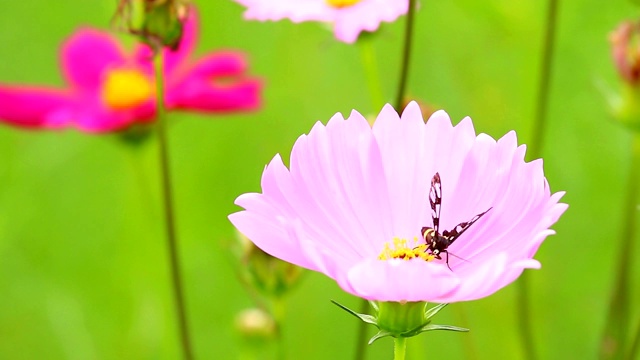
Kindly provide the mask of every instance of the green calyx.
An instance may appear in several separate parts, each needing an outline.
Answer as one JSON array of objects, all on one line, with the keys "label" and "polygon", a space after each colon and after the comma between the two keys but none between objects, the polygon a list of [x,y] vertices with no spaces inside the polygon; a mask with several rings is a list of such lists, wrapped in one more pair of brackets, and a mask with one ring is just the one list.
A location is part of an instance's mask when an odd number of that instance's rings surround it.
[{"label": "green calyx", "polygon": [[172,1],[168,1],[163,3],[159,1],[157,5],[148,7],[143,25],[143,40],[153,47],[155,45],[167,46],[173,49],[177,48],[181,39],[183,30],[183,24],[180,20],[178,14]]},{"label": "green calyx", "polygon": [[186,18],[188,10],[188,0],[120,0],[120,4],[113,20],[114,25],[119,29],[127,32],[138,37],[141,41],[147,44],[152,48],[154,52],[158,52],[161,48],[166,47],[176,50],[178,47],[183,34],[183,22]]},{"label": "green calyx", "polygon": [[369,345],[378,339],[389,336],[396,337],[412,337],[426,331],[441,330],[463,332],[469,331],[468,329],[447,325],[443,325],[431,324],[431,318],[444,308],[448,304],[439,304],[427,309],[427,302],[370,302],[376,313],[375,315],[363,314],[358,313],[332,300],[333,303],[366,323],[372,324],[378,328],[380,331],[369,340]]}]

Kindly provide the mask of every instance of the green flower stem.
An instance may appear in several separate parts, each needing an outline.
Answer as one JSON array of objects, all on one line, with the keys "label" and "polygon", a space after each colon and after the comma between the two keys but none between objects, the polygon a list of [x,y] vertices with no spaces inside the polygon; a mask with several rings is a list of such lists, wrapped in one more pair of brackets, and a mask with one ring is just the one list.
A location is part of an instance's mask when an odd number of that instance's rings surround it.
[{"label": "green flower stem", "polygon": [[412,38],[413,36],[413,28],[416,0],[409,0],[407,16],[405,26],[404,42],[400,75],[397,96],[395,105],[398,112],[402,111],[404,96],[405,96],[406,86],[410,62]]},{"label": "green flower stem", "polygon": [[633,135],[631,147],[631,162],[629,172],[627,195],[623,210],[623,218],[620,253],[616,262],[618,266],[614,289],[610,305],[601,346],[601,359],[614,359],[621,358],[626,348],[629,331],[629,314],[630,307],[629,290],[632,286],[630,279],[631,268],[634,251],[634,238],[636,234],[638,207],[638,188],[640,181],[640,132],[636,131]]},{"label": "green flower stem", "polygon": [[[558,4],[559,0],[549,0],[545,25],[545,33],[543,42],[542,61],[539,80],[536,110],[533,125],[533,131],[528,153],[530,159],[536,159],[541,157],[547,120],[548,104],[553,57]],[[517,310],[520,333],[524,354],[524,358],[530,360],[535,360],[537,357],[534,338],[534,332],[532,328],[530,297],[530,275],[525,271],[518,280],[516,289],[517,293]]]},{"label": "green flower stem", "polygon": [[176,311],[178,319],[181,344],[184,359],[189,360],[193,359],[190,337],[186,313],[187,313],[184,299],[179,256],[178,254],[173,203],[172,196],[172,190],[168,152],[168,145],[166,125],[166,113],[164,103],[163,56],[161,50],[154,56],[154,64],[156,87],[157,129],[159,152],[159,161],[161,169],[161,175],[164,204],[164,209],[170,265]]},{"label": "green flower stem", "polygon": [[404,360],[405,358],[406,348],[407,338],[403,337],[398,337],[394,338],[394,360]]},{"label": "green flower stem", "polygon": [[[361,360],[365,359],[367,340],[367,323],[360,321],[358,324],[356,343],[356,349],[354,359],[357,360]],[[361,314],[368,314],[370,310],[370,305],[367,299],[361,299],[361,302],[359,312]]]},{"label": "green flower stem", "polygon": [[640,351],[640,321],[638,321],[636,332],[627,358],[628,360],[632,360],[637,359],[638,354]]},{"label": "green flower stem", "polygon": [[376,112],[384,106],[384,101],[380,84],[378,68],[375,54],[375,50],[372,44],[370,37],[366,37],[358,42],[359,46],[367,83],[370,93],[370,97],[373,111]]},{"label": "green flower stem", "polygon": [[272,299],[272,315],[275,322],[276,327],[275,340],[277,359],[282,360],[286,359],[282,330],[282,325],[284,321],[285,308],[285,304],[282,297],[277,296]]}]

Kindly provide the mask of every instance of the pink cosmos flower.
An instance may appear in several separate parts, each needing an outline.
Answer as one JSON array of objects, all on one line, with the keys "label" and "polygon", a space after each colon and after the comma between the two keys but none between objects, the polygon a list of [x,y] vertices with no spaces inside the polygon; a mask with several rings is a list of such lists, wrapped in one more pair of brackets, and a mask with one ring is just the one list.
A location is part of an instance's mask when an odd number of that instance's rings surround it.
[{"label": "pink cosmos flower", "polygon": [[[61,89],[39,86],[9,86],[0,84],[0,120],[22,127],[43,128],[59,128],[73,126],[85,132],[108,132],[123,129],[135,123],[152,121],[155,113],[154,84],[151,51],[146,45],[139,44],[132,53],[127,53],[110,34],[93,29],[85,28],[77,31],[63,45],[61,51],[61,65],[68,87]],[[224,112],[250,110],[259,108],[261,84],[260,80],[245,75],[247,63],[242,53],[231,51],[209,53],[194,62],[189,59],[196,43],[198,25],[195,11],[191,11],[185,23],[183,38],[177,51],[165,50],[166,103],[168,108],[190,110],[200,112]]]},{"label": "pink cosmos flower", "polygon": [[[262,192],[241,195],[235,202],[246,210],[230,215],[230,222],[265,252],[300,266],[323,273],[336,280],[345,291],[365,299],[381,301],[422,301],[444,303],[477,299],[491,294],[515,280],[525,268],[537,268],[541,265],[532,258],[543,240],[554,232],[549,228],[568,207],[558,202],[564,192],[552,194],[543,173],[542,160],[524,162],[525,146],[518,146],[515,132],[510,132],[497,141],[485,134],[476,135],[470,118],[466,118],[454,127],[445,111],[437,111],[424,124],[418,104],[411,102],[400,117],[390,105],[384,106],[372,129],[364,117],[354,110],[346,121],[337,113],[325,126],[318,122],[308,135],[302,135],[294,144],[288,170],[278,154],[265,169],[261,180]],[[448,266],[444,255],[440,261],[427,246],[423,237],[423,227],[434,227],[431,183],[437,172],[441,180],[439,231],[451,230],[490,209],[446,249],[450,254]]]},{"label": "pink cosmos flower", "polygon": [[318,21],[333,24],[335,36],[340,40],[347,43],[354,43],[362,30],[371,32],[378,29],[380,22],[393,22],[401,15],[408,11],[408,0],[235,0],[249,9],[244,14],[244,18],[262,21],[271,20],[276,21],[288,18],[295,23],[306,21]]}]

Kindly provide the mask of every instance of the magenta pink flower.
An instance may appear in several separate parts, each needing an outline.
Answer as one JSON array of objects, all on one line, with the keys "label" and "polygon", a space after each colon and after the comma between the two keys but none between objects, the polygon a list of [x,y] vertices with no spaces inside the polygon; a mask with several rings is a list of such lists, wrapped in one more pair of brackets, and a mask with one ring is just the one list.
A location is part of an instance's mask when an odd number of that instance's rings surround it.
[{"label": "magenta pink flower", "polygon": [[333,25],[335,36],[340,40],[347,43],[354,43],[362,30],[371,32],[377,30],[381,22],[393,22],[401,15],[406,13],[408,9],[408,0],[235,0],[248,8],[244,15],[246,19],[250,19],[262,21],[271,20],[275,21],[287,18],[296,23],[306,21],[317,21],[329,23]]},{"label": "magenta pink flower", "polygon": [[[17,126],[39,128],[58,128],[72,126],[87,132],[107,132],[123,129],[135,123],[152,121],[155,113],[154,82],[150,49],[145,45],[139,44],[132,53],[125,52],[113,36],[98,30],[86,28],[77,31],[63,45],[61,51],[61,65],[68,87],[64,89],[36,86],[12,86],[0,85],[0,120]],[[168,108],[190,110],[200,112],[224,112],[250,110],[259,108],[261,84],[260,80],[245,75],[247,64],[243,54],[233,51],[210,53],[195,61],[188,60],[196,44],[198,26],[195,11],[191,11],[184,28],[184,36],[177,51],[165,50],[166,103]]]},{"label": "magenta pink flower", "polygon": [[[390,105],[384,106],[372,129],[363,116],[354,111],[346,121],[337,113],[326,126],[318,122],[308,135],[302,135],[293,146],[289,170],[277,154],[264,171],[261,182],[262,192],[241,195],[235,202],[246,210],[229,215],[231,222],[245,235],[267,253],[300,266],[323,273],[336,280],[345,291],[363,298],[380,301],[422,301],[444,303],[477,299],[491,294],[515,280],[525,268],[537,268],[541,265],[532,258],[543,240],[554,232],[549,228],[568,207],[558,202],[564,192],[552,194],[543,173],[542,160],[524,162],[525,146],[518,146],[515,132],[510,132],[497,141],[485,134],[476,135],[470,118],[466,118],[454,127],[445,111],[437,111],[425,125],[418,104],[411,102],[400,117]],[[447,267],[445,253],[439,261],[426,246],[422,231],[422,227],[434,227],[430,197],[431,183],[437,172],[441,180],[439,232],[443,233],[491,208],[446,249],[451,253]],[[408,253],[423,255],[409,259]]]}]

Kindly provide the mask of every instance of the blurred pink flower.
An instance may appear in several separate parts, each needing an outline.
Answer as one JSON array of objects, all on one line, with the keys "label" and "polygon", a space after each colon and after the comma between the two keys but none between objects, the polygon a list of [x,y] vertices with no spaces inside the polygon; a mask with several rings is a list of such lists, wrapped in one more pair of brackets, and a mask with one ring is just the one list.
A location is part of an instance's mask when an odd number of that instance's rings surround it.
[{"label": "blurred pink flower", "polygon": [[[261,183],[263,192],[240,195],[235,203],[247,209],[228,216],[235,226],[265,252],[300,266],[323,273],[336,280],[345,291],[363,298],[380,301],[423,301],[445,303],[477,299],[490,295],[515,280],[525,268],[537,268],[541,265],[532,258],[543,240],[555,231],[548,229],[568,207],[558,202],[564,192],[552,194],[543,173],[542,159],[524,163],[525,146],[518,146],[515,132],[510,132],[497,141],[485,134],[476,135],[470,118],[466,118],[454,127],[445,111],[435,112],[425,125],[418,104],[411,102],[400,117],[390,105],[384,106],[372,129],[364,117],[354,110],[346,121],[337,113],[326,126],[318,122],[308,135],[301,135],[292,149],[289,170],[277,154],[264,171]],[[395,238],[409,240],[405,249],[411,251],[424,242],[420,229],[433,226],[429,196],[431,180],[438,172],[442,183],[440,231],[452,229],[486,210],[492,208],[450,246],[449,270],[444,258],[427,261],[419,256],[410,260],[395,258],[383,260]]]},{"label": "blurred pink flower", "polygon": [[[95,29],[85,28],[77,31],[63,45],[61,51],[61,64],[64,77],[69,85],[66,89],[37,86],[9,86],[0,84],[0,121],[23,127],[44,128],[59,128],[73,126],[85,132],[108,132],[122,129],[136,123],[153,121],[155,111],[155,91],[151,49],[140,43],[132,53],[125,52],[113,36]],[[198,27],[196,11],[192,11],[184,26],[184,36],[177,51],[165,50],[165,61],[166,101],[168,109],[182,109],[200,112],[223,112],[253,110],[260,106],[261,81],[256,78],[245,75],[247,64],[243,54],[235,51],[222,51],[208,54],[195,61],[188,60],[195,47]]]},{"label": "blurred pink flower", "polygon": [[401,15],[406,13],[408,9],[408,0],[235,0],[248,8],[244,14],[245,18],[262,21],[271,20],[276,21],[287,18],[296,23],[306,21],[317,21],[331,23],[334,29],[335,36],[340,40],[347,43],[354,43],[362,30],[372,32],[377,30],[381,22],[393,22]]}]

